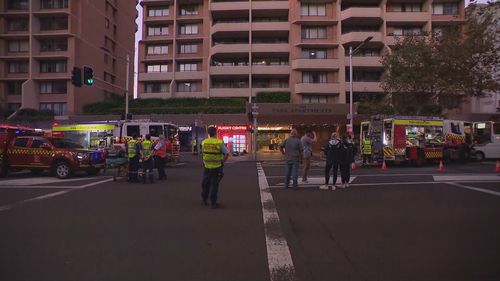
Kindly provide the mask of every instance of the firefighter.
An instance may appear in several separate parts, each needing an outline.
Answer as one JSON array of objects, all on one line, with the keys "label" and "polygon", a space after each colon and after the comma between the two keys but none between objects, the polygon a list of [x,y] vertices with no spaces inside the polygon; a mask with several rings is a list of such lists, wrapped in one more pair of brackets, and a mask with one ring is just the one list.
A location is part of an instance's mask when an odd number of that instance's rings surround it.
[{"label": "firefighter", "polygon": [[127,151],[129,163],[128,172],[129,179],[128,177],[129,182],[138,182],[138,174],[139,168],[140,162],[139,164],[141,150],[141,146],[137,141],[137,135],[135,135],[132,139],[127,142]]},{"label": "firefighter", "polygon": [[194,137],[192,143],[193,148],[192,149],[192,154],[194,155],[198,155],[198,144],[197,137]]},{"label": "firefighter", "polygon": [[158,171],[159,176],[159,180],[165,180],[167,177],[165,171],[165,163],[167,155],[167,140],[165,140],[165,136],[163,134],[159,135],[159,140],[157,144],[155,145],[154,150],[154,162]]},{"label": "firefighter", "polygon": [[362,144],[362,150],[363,160],[363,164],[370,164],[371,160],[372,150],[372,145],[371,140],[368,135],[363,141]]},{"label": "firefighter", "polygon": [[220,205],[217,203],[218,195],[218,191],[219,183],[223,175],[223,163],[228,159],[229,155],[227,148],[224,144],[223,140],[216,138],[216,128],[212,126],[207,129],[209,137],[202,142],[202,150],[204,169],[202,185],[202,191],[201,195],[203,204],[207,206],[207,200],[210,199],[212,208],[216,208]]},{"label": "firefighter", "polygon": [[154,175],[154,171],[153,148],[153,144],[151,140],[151,137],[148,133],[145,137],[145,139],[142,143],[142,149],[141,153],[142,157],[142,175],[143,183],[146,183],[148,177],[151,184],[152,182],[153,184]]}]

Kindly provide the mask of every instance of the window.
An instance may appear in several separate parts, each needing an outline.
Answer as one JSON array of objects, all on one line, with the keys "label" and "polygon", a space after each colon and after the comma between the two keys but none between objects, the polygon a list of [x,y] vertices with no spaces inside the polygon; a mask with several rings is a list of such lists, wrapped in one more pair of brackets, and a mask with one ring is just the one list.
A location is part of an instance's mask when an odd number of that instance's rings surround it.
[{"label": "window", "polygon": [[195,92],[197,91],[197,87],[198,83],[192,82],[179,82],[181,81],[177,82],[177,92]]},{"label": "window", "polygon": [[21,103],[8,103],[8,110],[13,112],[19,110],[21,106]]},{"label": "window", "polygon": [[326,59],[327,57],[327,50],[325,49],[302,49],[301,57],[303,58],[310,59]]},{"label": "window", "polygon": [[28,142],[29,138],[17,138],[14,143],[14,146],[17,147],[27,147]]},{"label": "window", "polygon": [[435,3],[437,4],[433,4],[433,14],[436,15],[454,15],[458,14],[458,4],[456,3]]},{"label": "window", "polygon": [[155,55],[168,54],[168,46],[164,45],[149,45],[147,48],[147,54],[150,55]]},{"label": "window", "polygon": [[241,79],[230,79],[232,80],[224,79],[212,79],[212,88],[248,88],[249,86],[248,79],[243,78]]},{"label": "window", "polygon": [[197,64],[195,63],[181,63],[179,66],[179,71],[182,72],[197,71]]},{"label": "window", "polygon": [[18,10],[28,10],[29,8],[29,1],[27,0],[8,0],[7,3],[7,9]]},{"label": "window", "polygon": [[147,73],[162,72],[167,72],[168,70],[168,65],[166,64],[150,64],[146,66],[146,71]]},{"label": "window", "polygon": [[302,72],[302,83],[327,83],[327,72],[310,72],[304,71],[306,72]]},{"label": "window", "polygon": [[252,65],[259,65],[263,66],[272,65],[288,65],[289,63],[288,57],[268,57],[264,58],[254,57],[252,63]]},{"label": "window", "polygon": [[394,28],[392,35],[397,36],[402,36],[415,35],[419,35],[421,32],[421,28],[419,27],[404,27],[400,28]]},{"label": "window", "polygon": [[66,94],[67,92],[67,85],[66,81],[49,81],[45,82],[40,82],[40,93],[43,94]]},{"label": "window", "polygon": [[167,35],[169,34],[168,30],[168,26],[149,26],[148,29],[148,36],[160,36]]},{"label": "window", "polygon": [[180,15],[186,16],[187,15],[198,15],[198,5],[183,5],[181,6],[180,7]]},{"label": "window", "polygon": [[62,51],[66,51],[68,46],[66,38],[50,38],[46,39],[40,39],[40,50],[41,52]]},{"label": "window", "polygon": [[302,96],[302,102],[307,104],[318,103],[328,103],[328,96],[322,95],[313,95],[309,96]]},{"label": "window", "polygon": [[57,9],[68,8],[68,0],[41,0],[41,8],[44,9]]},{"label": "window", "polygon": [[68,28],[68,19],[67,15],[62,17],[42,18],[40,20],[40,30],[63,30]]},{"label": "window", "polygon": [[326,16],[326,5],[324,4],[302,4],[301,7],[301,16]]},{"label": "window", "polygon": [[54,112],[54,114],[58,116],[65,115],[67,114],[67,104],[65,103],[40,103],[40,110],[49,110]]},{"label": "window", "polygon": [[7,81],[6,84],[7,94],[10,95],[21,95],[22,93],[22,86],[23,82],[21,81]]},{"label": "window", "polygon": [[29,27],[29,23],[28,19],[10,19],[12,20],[8,20],[8,24],[7,25],[8,31],[28,31]]},{"label": "window", "polygon": [[180,34],[185,35],[194,34],[198,34],[198,25],[194,24],[185,24],[180,26]]},{"label": "window", "polygon": [[135,137],[135,136],[139,137],[140,135],[140,129],[139,125],[129,125],[127,126],[126,135],[128,136]]},{"label": "window", "polygon": [[152,7],[148,9],[148,16],[151,17],[155,17],[168,16],[169,14],[169,7],[167,6],[160,6],[156,7]]},{"label": "window", "polygon": [[40,64],[40,72],[43,73],[63,73],[67,71],[67,65],[66,61],[41,61]]},{"label": "window", "polygon": [[197,44],[180,44],[179,48],[179,52],[182,54],[195,53],[197,53]]},{"label": "window", "polygon": [[28,73],[29,69],[29,63],[27,62],[9,62],[9,73]]},{"label": "window", "polygon": [[43,140],[39,139],[34,139],[33,141],[32,139],[31,148],[40,148],[42,144],[47,143]]},{"label": "window", "polygon": [[396,4],[392,5],[392,11],[395,12],[421,12],[421,5],[418,3],[409,3],[405,4]]},{"label": "window", "polygon": [[150,125],[149,128],[149,134],[153,137],[159,137],[160,134],[163,134],[163,126],[161,125]]},{"label": "window", "polygon": [[18,52],[28,52],[29,48],[29,41],[27,40],[10,40],[12,41],[8,41],[8,51],[11,52],[17,53]]},{"label": "window", "polygon": [[301,35],[303,39],[324,39],[326,38],[327,28],[323,26],[303,26],[301,31]]},{"label": "window", "polygon": [[[352,81],[361,82],[379,82],[382,74],[382,72],[376,71],[368,71],[354,70],[353,73],[354,80]],[[349,73],[347,70],[346,75],[346,81],[350,81]]]},{"label": "window", "polygon": [[145,83],[145,93],[164,93],[168,92],[168,83],[158,82],[151,82],[149,83]]}]

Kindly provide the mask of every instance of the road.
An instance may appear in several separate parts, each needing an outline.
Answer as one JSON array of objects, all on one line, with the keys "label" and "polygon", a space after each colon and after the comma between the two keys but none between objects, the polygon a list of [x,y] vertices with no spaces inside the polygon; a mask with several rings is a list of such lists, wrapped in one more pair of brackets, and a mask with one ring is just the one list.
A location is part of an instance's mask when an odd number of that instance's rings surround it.
[{"label": "road", "polygon": [[500,242],[500,176],[491,162],[447,166],[442,174],[436,166],[420,167],[390,167],[385,173],[376,167],[355,169],[348,189],[320,190],[317,186],[323,182],[323,162],[314,161],[308,185],[301,183],[297,190],[283,188],[283,163],[279,161],[239,161],[235,157],[225,167],[225,176],[221,184],[220,198],[221,208],[214,210],[202,205],[200,197],[201,159],[184,154],[182,164],[167,169],[168,179],[154,184],[131,184],[121,180],[113,182],[109,174],[91,178],[82,175],[72,179],[61,181],[48,176],[38,177],[20,175],[0,180],[0,280],[303,280],[500,280]]}]

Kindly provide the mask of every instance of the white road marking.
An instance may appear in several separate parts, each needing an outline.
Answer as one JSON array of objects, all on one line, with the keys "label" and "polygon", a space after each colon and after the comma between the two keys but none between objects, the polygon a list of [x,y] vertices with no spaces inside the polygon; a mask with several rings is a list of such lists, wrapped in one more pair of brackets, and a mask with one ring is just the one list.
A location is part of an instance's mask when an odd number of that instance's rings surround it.
[{"label": "white road marking", "polygon": [[82,178],[64,179],[60,179],[53,177],[29,177],[31,178],[13,179],[0,181],[0,186],[24,186],[40,184],[45,184],[60,183],[80,181],[100,179],[105,177],[88,177]]},{"label": "white road marking", "polygon": [[286,239],[283,234],[278,213],[263,169],[261,163],[257,163],[258,180],[259,184],[264,224],[269,269],[271,281],[284,280],[296,280],[295,275],[295,269],[288,245]]},{"label": "white road marking", "polygon": [[469,186],[458,183],[452,182],[447,182],[447,184],[458,187],[471,190],[485,193],[497,196],[500,196],[500,192],[490,190],[486,189]]},{"label": "white road marking", "polygon": [[436,181],[446,182],[453,181],[474,181],[478,180],[485,181],[500,181],[500,176],[498,175],[451,175],[447,176],[433,176],[435,182]]},{"label": "white road marking", "polygon": [[[398,182],[378,183],[350,183],[351,188],[352,187],[357,186],[379,186],[398,185],[413,185],[434,184],[448,184],[453,182],[440,182],[428,181],[426,182]],[[475,180],[477,181],[472,181],[470,182],[483,183],[491,183],[496,181],[494,181],[486,180],[488,181]],[[282,184],[280,185],[274,185],[269,187],[273,189],[278,188],[283,189],[284,188]],[[319,187],[319,185],[314,185],[310,184],[312,185],[302,185],[305,187]]]},{"label": "white road marking", "polygon": [[76,189],[81,187],[79,186],[68,186],[40,185],[14,185],[12,186],[0,186],[0,190],[3,189]]},{"label": "white road marking", "polygon": [[[307,183],[303,182],[302,179],[299,179],[298,184],[299,186],[316,185],[320,185],[324,184],[325,180],[325,178],[323,177],[309,177]],[[341,184],[341,181],[340,174],[337,178],[336,184]],[[355,176],[351,176],[350,181],[350,183],[357,177]],[[284,183],[281,183],[277,185],[280,186],[284,186]],[[329,179],[332,180],[332,178]]]},{"label": "white road marking", "polygon": [[42,200],[55,197],[61,195],[65,194],[78,189],[81,189],[97,185],[108,182],[114,180],[111,178],[107,178],[107,179],[83,185],[76,188],[63,190],[58,192],[52,193],[51,193],[33,198],[32,198],[17,202],[2,206],[0,206],[0,212],[3,211],[9,210],[30,202]]},{"label": "white road marking", "polygon": [[[424,174],[426,173],[410,174],[402,174],[392,173],[382,172],[384,173],[374,174],[355,174],[351,173],[352,178],[353,177],[384,177],[405,176],[443,176],[436,173],[430,173]],[[490,173],[482,173],[478,174],[472,173],[462,173],[460,174],[449,174],[449,178],[454,178],[456,176],[467,176],[476,179],[479,177],[488,176],[486,177],[492,176],[496,176],[496,174]],[[281,178],[285,177],[282,175],[278,175],[280,176],[267,176],[267,178]],[[496,179],[499,181],[500,177]]]}]

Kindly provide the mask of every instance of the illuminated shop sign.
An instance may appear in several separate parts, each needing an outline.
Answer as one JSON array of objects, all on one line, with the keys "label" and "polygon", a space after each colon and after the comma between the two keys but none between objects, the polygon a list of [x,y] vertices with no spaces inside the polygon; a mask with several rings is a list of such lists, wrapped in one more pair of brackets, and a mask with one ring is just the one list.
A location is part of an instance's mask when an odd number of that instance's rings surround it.
[{"label": "illuminated shop sign", "polygon": [[243,125],[241,126],[217,126],[217,130],[226,131],[236,131],[247,130],[247,126]]}]

